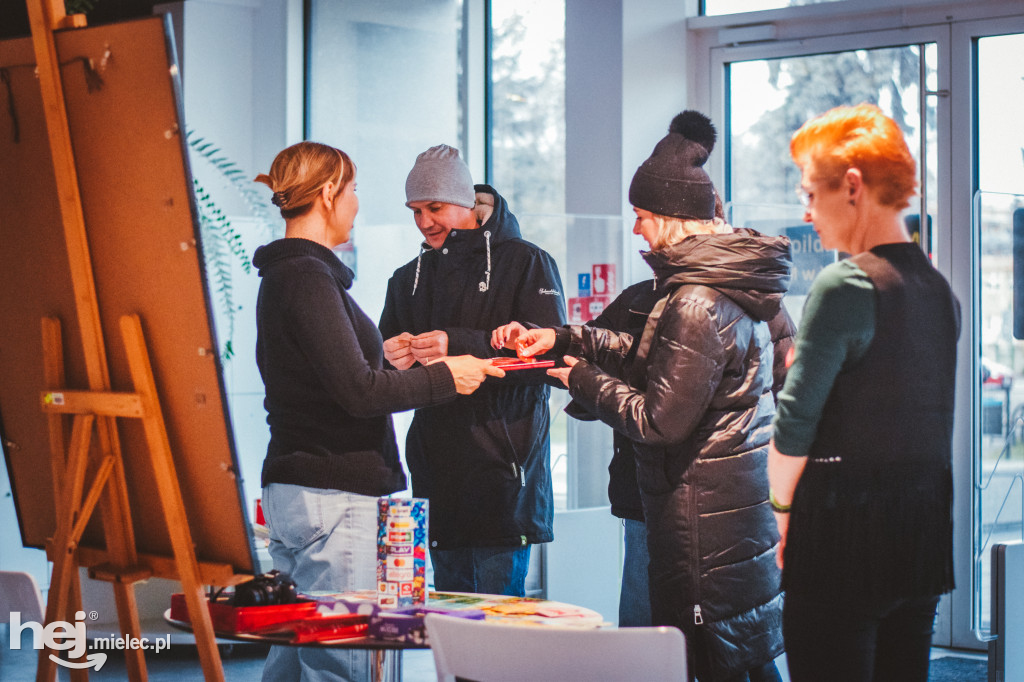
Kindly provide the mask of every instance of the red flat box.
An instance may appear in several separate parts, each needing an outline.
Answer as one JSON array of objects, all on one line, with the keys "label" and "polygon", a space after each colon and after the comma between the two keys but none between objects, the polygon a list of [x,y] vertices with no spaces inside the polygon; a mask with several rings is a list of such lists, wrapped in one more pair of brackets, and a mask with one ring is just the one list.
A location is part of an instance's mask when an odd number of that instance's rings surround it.
[{"label": "red flat box", "polygon": [[[277,624],[315,618],[317,613],[317,602],[310,600],[303,600],[296,603],[281,605],[241,607],[235,607],[225,602],[208,603],[213,627],[216,632],[229,633],[247,633],[264,629]],[[191,623],[183,593],[172,593],[170,615],[171,619]]]},{"label": "red flat box", "polygon": [[518,358],[506,357],[499,357],[491,360],[493,365],[500,368],[504,371],[526,369],[538,369],[554,367],[555,361],[541,361],[537,360],[529,361],[525,361]]},{"label": "red flat box", "polygon": [[262,636],[279,637],[286,642],[299,644],[304,643],[332,641],[366,636],[369,626],[369,616],[361,614],[324,614],[314,616],[308,619],[290,621],[269,626],[250,633]]}]

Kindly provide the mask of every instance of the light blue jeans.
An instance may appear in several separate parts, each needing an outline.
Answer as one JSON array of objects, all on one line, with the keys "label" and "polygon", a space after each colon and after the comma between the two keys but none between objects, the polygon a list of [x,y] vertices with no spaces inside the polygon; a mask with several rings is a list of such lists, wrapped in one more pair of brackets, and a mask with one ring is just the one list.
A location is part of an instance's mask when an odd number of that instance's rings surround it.
[{"label": "light blue jeans", "polygon": [[429,550],[434,573],[434,587],[437,592],[471,592],[525,597],[525,579],[529,568],[530,544],[523,547],[481,547],[446,550]]},{"label": "light blue jeans", "polygon": [[[376,589],[377,498],[334,490],[273,483],[263,489],[262,503],[270,537],[269,549],[275,569],[290,575],[301,592],[333,592],[363,589]],[[271,648],[263,672],[263,682],[324,682],[368,680],[372,669],[370,652],[309,647],[276,647]]]},{"label": "light blue jeans", "polygon": [[651,616],[648,573],[649,558],[645,522],[627,519],[623,519],[625,549],[619,607],[619,627],[638,627],[651,625]]}]

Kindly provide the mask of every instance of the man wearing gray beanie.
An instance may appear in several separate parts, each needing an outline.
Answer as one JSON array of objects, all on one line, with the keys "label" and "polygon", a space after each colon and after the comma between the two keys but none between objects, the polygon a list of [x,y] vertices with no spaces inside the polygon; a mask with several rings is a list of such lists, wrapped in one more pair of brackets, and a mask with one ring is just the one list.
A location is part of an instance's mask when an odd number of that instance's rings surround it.
[{"label": "man wearing gray beanie", "polygon": [[[524,596],[531,544],[552,541],[553,495],[550,474],[549,413],[548,404],[550,379],[542,368],[508,372],[502,381],[489,382],[474,394],[436,408],[417,410],[407,436],[406,457],[415,496],[430,499],[429,539],[435,589]],[[396,270],[390,281],[380,324],[386,361],[399,370],[449,355],[466,353],[486,358],[510,353],[490,348],[492,329],[513,320],[529,325],[560,326],[566,322],[560,274],[551,255],[521,237],[518,221],[501,195],[488,185],[473,185],[468,168],[455,148],[439,144],[418,155],[406,181],[406,202],[423,237],[418,257]]]}]

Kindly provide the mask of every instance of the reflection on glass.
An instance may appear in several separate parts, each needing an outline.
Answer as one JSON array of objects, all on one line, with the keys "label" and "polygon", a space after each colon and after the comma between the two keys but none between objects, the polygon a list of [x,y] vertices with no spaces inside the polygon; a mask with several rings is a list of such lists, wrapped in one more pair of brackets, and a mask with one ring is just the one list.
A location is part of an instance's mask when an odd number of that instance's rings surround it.
[{"label": "reflection on glass", "polygon": [[[926,189],[934,185],[937,134],[934,97],[928,97],[924,113],[920,108],[922,82],[934,85],[936,74],[936,47],[930,44],[898,47],[732,63],[728,67],[728,148],[730,174],[727,180],[731,223],[737,226],[749,227],[768,234],[789,236],[793,242],[794,266],[792,286],[787,298],[787,309],[798,318],[808,286],[818,271],[840,255],[823,249],[810,225],[803,223],[804,210],[794,189],[800,185],[800,174],[789,154],[790,137],[805,121],[837,106],[868,102],[876,104],[900,125],[922,173],[921,189],[933,216],[937,201]],[[931,254],[934,228],[929,218],[923,236],[920,227],[921,202],[919,196],[904,215],[910,232],[918,243],[924,238]],[[926,130],[924,146],[921,139],[922,127]]]},{"label": "reflection on glass", "polygon": [[515,213],[560,214],[565,211],[565,4],[558,0],[491,0],[491,86],[490,97],[491,183],[507,200]]},{"label": "reflection on glass", "polygon": [[[566,299],[570,324],[581,324],[597,316],[627,283],[624,278],[623,237],[631,225],[618,216],[540,215],[518,214],[524,235],[552,255],[558,266]],[[567,416],[563,410],[569,401],[566,390],[552,389],[549,403],[551,416],[551,466],[555,510],[607,506],[608,467],[612,454],[611,428],[600,422],[584,422]]]},{"label": "reflection on glass", "polygon": [[311,0],[310,5],[308,65],[309,73],[308,138],[339,147],[349,153],[358,169],[359,211],[351,241],[354,252],[340,254],[357,271],[352,293],[370,317],[377,320],[383,306],[388,276],[398,267],[416,256],[421,237],[405,204],[404,182],[419,153],[442,142],[460,148],[462,137],[460,93],[465,87],[459,47],[463,44],[462,0],[438,0],[427,3],[383,3],[376,0]]},{"label": "reflection on glass", "polygon": [[1017,119],[1024,105],[1024,65],[1018,57],[1024,50],[1024,34],[981,38],[977,45],[978,176],[981,190],[975,198],[974,215],[977,261],[975,280],[978,304],[977,323],[980,360],[977,364],[974,419],[975,433],[973,541],[973,628],[984,638],[990,629],[990,559],[993,544],[1024,541],[1024,379],[1020,375],[1024,368],[1024,198],[1024,134]]}]

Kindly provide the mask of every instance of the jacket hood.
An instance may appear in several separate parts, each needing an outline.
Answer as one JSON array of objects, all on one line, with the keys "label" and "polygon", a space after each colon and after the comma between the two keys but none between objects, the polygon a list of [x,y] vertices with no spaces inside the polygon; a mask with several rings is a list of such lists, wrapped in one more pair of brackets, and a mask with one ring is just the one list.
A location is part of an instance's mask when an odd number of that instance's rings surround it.
[{"label": "jacket hood", "polygon": [[[483,251],[486,255],[486,265],[481,274],[480,291],[487,291],[490,286],[491,260],[491,250],[494,245],[507,241],[521,238],[521,232],[516,218],[509,209],[506,200],[495,190],[487,184],[479,184],[474,186],[476,194],[476,204],[474,208],[480,227],[473,229],[453,229],[447,236],[441,248],[445,249],[454,248],[471,251]],[[423,255],[433,249],[424,240],[421,244],[418,256],[412,294],[417,290]]]},{"label": "jacket hood", "polygon": [[672,288],[685,284],[698,284],[714,288],[734,301],[755,318],[766,321],[776,317],[781,307],[782,299],[789,286],[792,261],[789,238],[785,237],[769,237],[747,228],[737,228],[732,233],[690,236],[679,243],[656,251],[642,252],[643,257],[653,270],[657,289]]},{"label": "jacket hood", "polygon": [[282,238],[257,248],[253,255],[252,263],[259,271],[260,277],[265,276],[267,270],[289,259],[305,257],[313,258],[324,263],[334,276],[345,289],[349,289],[353,283],[354,275],[353,271],[340,261],[333,251],[318,243],[304,238]]}]

